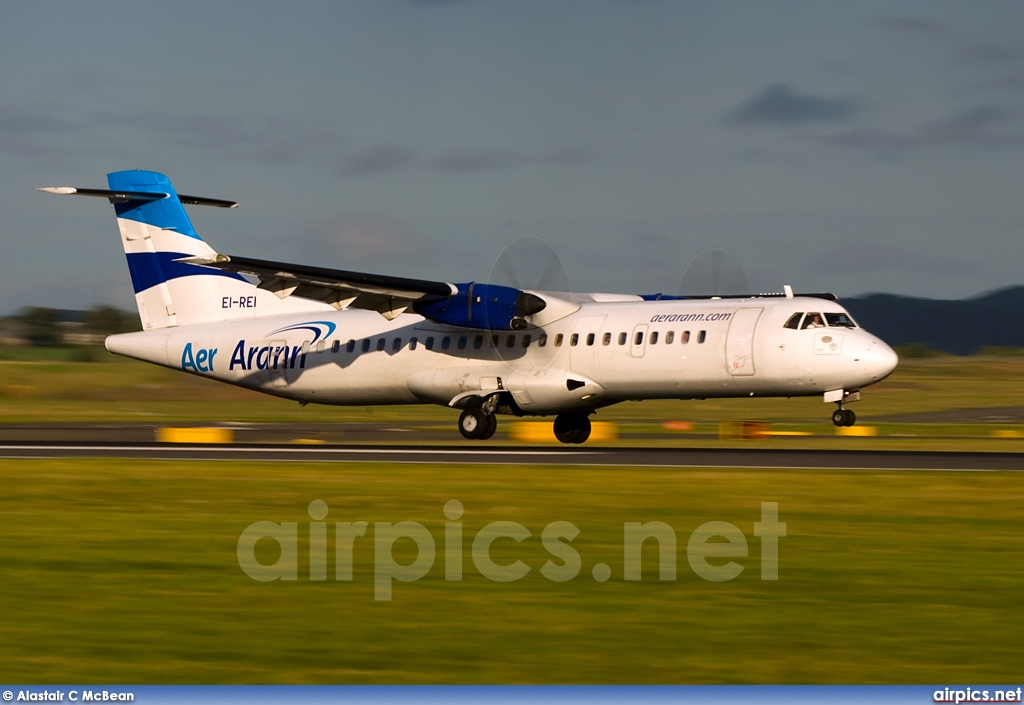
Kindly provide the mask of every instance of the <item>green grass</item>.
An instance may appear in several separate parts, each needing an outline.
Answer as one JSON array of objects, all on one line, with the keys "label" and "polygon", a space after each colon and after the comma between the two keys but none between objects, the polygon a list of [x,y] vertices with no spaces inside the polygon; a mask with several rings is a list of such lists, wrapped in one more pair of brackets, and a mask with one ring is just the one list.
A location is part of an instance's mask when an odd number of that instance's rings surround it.
[{"label": "green grass", "polygon": [[23,362],[57,362],[96,363],[113,362],[117,360],[101,346],[81,345],[69,345],[58,347],[6,347],[0,346],[0,361]]},{"label": "green grass", "polygon": [[[1024,425],[964,423],[894,423],[883,418],[894,414],[930,412],[956,408],[1014,406],[1024,405],[1024,358],[1017,356],[978,356],[967,358],[946,356],[904,361],[892,377],[863,391],[864,400],[854,405],[860,424],[876,426],[877,438],[838,438],[829,418],[832,408],[817,397],[786,399],[744,399],[628,402],[600,410],[594,420],[618,422],[621,436],[617,444],[702,447],[739,447],[836,448],[900,450],[959,450],[1024,452]],[[195,376],[105,354],[101,362],[69,362],[67,349],[47,350],[9,350],[25,359],[0,361],[0,424],[187,424],[258,423],[336,424],[339,429],[349,422],[377,422],[431,432],[439,443],[461,439],[454,430],[458,411],[437,406],[335,407],[297,404]],[[720,421],[755,420],[769,422],[774,430],[811,432],[812,438],[779,437],[758,441],[724,441],[694,437],[716,433]],[[664,429],[663,421],[684,420],[694,424],[692,433]],[[996,430],[1016,432],[1022,439],[993,438]],[[499,429],[514,419],[503,417]],[[398,435],[393,442],[408,442]],[[500,434],[491,444],[503,442]]]},{"label": "green grass", "polygon": [[[862,472],[618,469],[555,466],[519,467],[69,460],[61,461],[0,461],[0,566],[0,679],[7,682],[264,683],[924,683],[1009,682],[1019,678],[1024,624],[1019,598],[1024,588],[1024,475],[1013,473]],[[391,602],[373,600],[373,524],[420,521],[434,536],[439,554],[427,576],[416,582],[395,584]],[[258,583],[245,576],[236,562],[236,543],[244,527],[261,520],[299,524],[299,580]],[[328,503],[327,522],[369,521],[368,538],[356,540],[354,581],[308,581],[307,506],[315,498]],[[730,521],[746,535],[750,550],[741,575],[730,582],[707,583],[690,570],[685,551],[689,534],[706,521]],[[646,546],[642,581],[623,581],[623,522],[656,520],[672,526],[679,540],[677,580],[659,582],[655,546]],[[500,520],[520,522],[534,534],[520,544],[504,538],[492,551],[499,564],[521,559],[533,569],[526,578],[505,584],[486,580],[475,570],[468,546],[483,525]],[[538,572],[549,556],[539,534],[552,521],[571,521],[581,532],[573,543],[584,569],[570,582],[552,583]],[[760,543],[753,533],[762,501],[776,502],[789,534],[780,540],[779,581],[760,581]],[[464,581],[444,581],[444,503],[453,498],[463,502]],[[611,566],[612,579],[599,584],[589,572],[598,561]],[[257,547],[261,560],[273,562],[277,550],[264,539]],[[403,563],[413,560],[412,541],[395,544]]]},{"label": "green grass", "polygon": [[[11,423],[90,419],[100,422],[152,420],[163,421],[235,420],[240,421],[343,421],[368,417],[389,420],[418,420],[447,419],[451,412],[435,407],[332,407],[311,405],[302,409],[295,403],[236,388],[212,380],[102,353],[99,362],[74,362],[75,350],[0,349],[0,353],[20,359],[0,359],[0,423]],[[942,357],[904,361],[890,378],[863,391],[864,400],[852,406],[864,422],[875,416],[962,407],[1019,406],[1024,398],[1024,357]],[[785,399],[744,399],[629,402],[599,411],[599,419],[639,423],[676,419],[704,421],[760,419],[776,422],[827,423],[832,406],[821,403],[820,397]]]}]

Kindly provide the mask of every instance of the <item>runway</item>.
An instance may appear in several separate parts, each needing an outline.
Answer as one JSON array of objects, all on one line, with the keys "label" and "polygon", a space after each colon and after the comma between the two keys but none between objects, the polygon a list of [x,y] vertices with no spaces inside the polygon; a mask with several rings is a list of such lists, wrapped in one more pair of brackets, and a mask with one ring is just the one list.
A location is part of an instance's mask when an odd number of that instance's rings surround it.
[{"label": "runway", "polygon": [[351,463],[479,465],[509,465],[538,464],[568,466],[691,468],[720,467],[751,469],[781,469],[963,471],[1001,471],[1024,472],[1024,455],[1016,453],[812,450],[596,447],[522,447],[467,445],[429,446],[249,444],[219,445],[142,443],[0,442],[0,459],[110,458],[160,460]]}]

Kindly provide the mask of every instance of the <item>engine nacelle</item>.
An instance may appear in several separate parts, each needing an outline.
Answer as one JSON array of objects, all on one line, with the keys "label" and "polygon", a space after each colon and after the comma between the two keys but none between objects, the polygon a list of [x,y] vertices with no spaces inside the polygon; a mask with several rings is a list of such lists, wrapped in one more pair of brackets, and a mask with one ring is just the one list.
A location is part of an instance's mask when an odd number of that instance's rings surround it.
[{"label": "engine nacelle", "polygon": [[458,294],[442,299],[415,302],[414,309],[417,313],[437,323],[474,329],[513,331],[522,330],[528,327],[527,317],[543,311],[547,302],[539,296],[510,287],[492,284],[472,283],[458,284]]},{"label": "engine nacelle", "polygon": [[543,414],[558,413],[600,407],[600,399],[604,390],[600,385],[587,377],[574,372],[551,368],[522,368],[514,371],[503,381],[505,389],[510,392],[517,405],[525,412],[533,414]]},{"label": "engine nacelle", "polygon": [[597,383],[585,376],[561,369],[523,367],[511,369],[503,365],[494,367],[446,368],[419,371],[409,376],[407,383],[411,392],[423,401],[462,407],[470,397],[488,397],[494,394],[509,394],[522,411],[529,414],[542,415],[590,409],[601,406],[604,389]]}]

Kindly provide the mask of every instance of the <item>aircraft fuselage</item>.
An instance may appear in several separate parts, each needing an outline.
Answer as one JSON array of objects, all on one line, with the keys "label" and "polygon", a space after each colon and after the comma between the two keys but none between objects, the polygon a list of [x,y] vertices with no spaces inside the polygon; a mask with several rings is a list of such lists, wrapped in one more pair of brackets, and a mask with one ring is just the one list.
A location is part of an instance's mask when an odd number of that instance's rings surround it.
[{"label": "aircraft fuselage", "polygon": [[438,324],[414,314],[402,314],[390,322],[370,311],[348,310],[272,316],[242,321],[205,324],[112,336],[106,346],[113,352],[298,401],[345,405],[431,403],[447,405],[466,393],[509,392],[524,413],[548,414],[597,408],[629,399],[819,395],[830,390],[856,390],[882,380],[895,367],[895,353],[875,336],[858,327],[786,328],[795,313],[846,313],[837,303],[809,297],[648,301],[587,302],[562,319],[518,332],[475,331]]}]

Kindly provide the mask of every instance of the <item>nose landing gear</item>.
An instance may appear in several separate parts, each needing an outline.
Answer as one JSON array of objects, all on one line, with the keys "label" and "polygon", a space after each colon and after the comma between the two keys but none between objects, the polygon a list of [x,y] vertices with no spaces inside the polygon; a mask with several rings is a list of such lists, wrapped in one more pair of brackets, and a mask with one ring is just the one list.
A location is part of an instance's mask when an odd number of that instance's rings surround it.
[{"label": "nose landing gear", "polygon": [[846,409],[845,404],[851,402],[859,401],[861,397],[859,390],[853,390],[849,391],[842,389],[838,389],[830,391],[824,393],[824,403],[835,403],[838,408],[832,415],[832,420],[835,426],[840,427],[846,427],[853,426],[856,421],[856,416],[852,410]]},{"label": "nose landing gear", "polygon": [[839,407],[832,415],[832,420],[835,426],[840,427],[846,427],[853,426],[856,421],[856,415],[852,410],[846,409],[840,401]]}]

